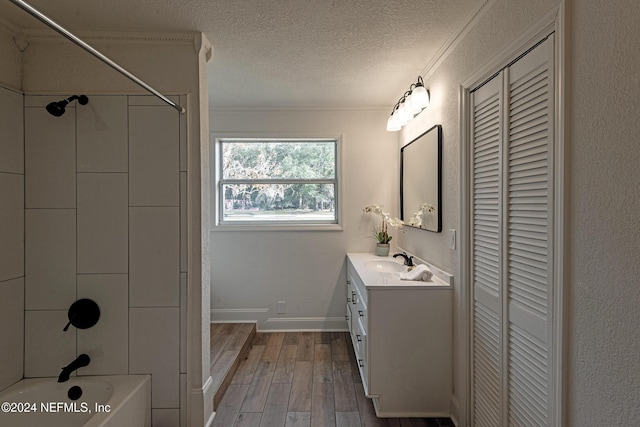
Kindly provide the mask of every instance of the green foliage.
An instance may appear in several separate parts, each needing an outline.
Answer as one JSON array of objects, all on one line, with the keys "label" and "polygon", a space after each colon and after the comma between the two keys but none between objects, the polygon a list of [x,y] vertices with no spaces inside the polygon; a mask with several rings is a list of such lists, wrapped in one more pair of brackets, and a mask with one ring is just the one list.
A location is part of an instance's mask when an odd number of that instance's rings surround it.
[{"label": "green foliage", "polygon": [[[311,142],[270,142],[252,141],[250,142],[222,142],[223,164],[222,176],[228,183],[224,188],[224,199],[228,209],[257,209],[261,211],[282,210],[334,210],[335,185],[329,183],[313,183],[308,180],[333,180],[335,176],[335,145],[333,141]],[[250,180],[255,182],[246,182],[232,183],[235,180]],[[307,182],[295,182],[301,180]]]},{"label": "green foliage", "polygon": [[392,235],[391,237],[387,232],[388,231],[379,231],[373,233],[374,238],[378,241],[378,243],[384,244],[388,244],[392,239]]}]

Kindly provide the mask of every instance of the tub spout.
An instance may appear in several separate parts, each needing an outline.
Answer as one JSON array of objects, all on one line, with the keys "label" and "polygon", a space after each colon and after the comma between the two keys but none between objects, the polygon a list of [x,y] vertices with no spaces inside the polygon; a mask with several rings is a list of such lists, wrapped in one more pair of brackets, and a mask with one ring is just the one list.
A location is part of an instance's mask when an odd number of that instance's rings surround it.
[{"label": "tub spout", "polygon": [[71,373],[79,368],[88,366],[90,362],[90,357],[86,354],[81,354],[72,362],[68,365],[62,369],[62,371],[59,376],[58,381],[59,383],[68,381]]}]

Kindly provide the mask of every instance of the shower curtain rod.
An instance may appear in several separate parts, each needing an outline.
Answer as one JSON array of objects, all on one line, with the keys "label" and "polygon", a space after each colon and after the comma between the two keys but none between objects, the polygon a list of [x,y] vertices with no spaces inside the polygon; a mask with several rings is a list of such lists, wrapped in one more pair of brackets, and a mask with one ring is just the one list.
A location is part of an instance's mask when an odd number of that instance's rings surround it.
[{"label": "shower curtain rod", "polygon": [[8,0],[17,6],[74,43],[82,48],[123,75],[128,78],[154,95],[177,110],[181,113],[185,113],[187,109],[172,101],[149,85],[91,46],[36,9],[34,7],[22,0]]}]

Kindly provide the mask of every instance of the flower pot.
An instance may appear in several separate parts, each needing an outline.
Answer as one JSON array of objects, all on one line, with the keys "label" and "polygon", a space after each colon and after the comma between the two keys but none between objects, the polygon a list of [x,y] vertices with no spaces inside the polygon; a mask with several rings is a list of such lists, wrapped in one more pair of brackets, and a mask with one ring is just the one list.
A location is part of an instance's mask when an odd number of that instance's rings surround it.
[{"label": "flower pot", "polygon": [[390,248],[390,244],[388,244],[378,243],[376,246],[375,253],[377,256],[381,256],[385,257],[389,255]]}]

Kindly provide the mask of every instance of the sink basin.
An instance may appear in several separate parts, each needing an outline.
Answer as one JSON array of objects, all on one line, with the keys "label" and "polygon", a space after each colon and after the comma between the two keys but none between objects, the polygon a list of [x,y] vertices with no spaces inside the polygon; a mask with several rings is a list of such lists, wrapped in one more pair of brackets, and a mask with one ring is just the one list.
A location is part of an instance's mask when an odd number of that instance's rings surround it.
[{"label": "sink basin", "polygon": [[393,273],[398,272],[404,272],[408,269],[405,266],[394,261],[381,259],[381,260],[374,259],[363,262],[366,268],[376,272],[389,272]]}]

